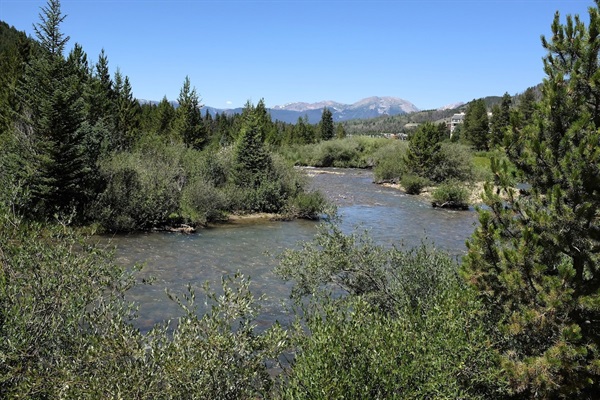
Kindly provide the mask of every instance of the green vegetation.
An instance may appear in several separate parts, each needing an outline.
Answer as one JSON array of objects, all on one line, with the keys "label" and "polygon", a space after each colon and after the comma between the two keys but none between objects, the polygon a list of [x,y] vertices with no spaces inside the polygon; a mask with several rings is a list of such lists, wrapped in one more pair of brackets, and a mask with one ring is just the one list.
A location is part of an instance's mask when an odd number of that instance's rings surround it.
[{"label": "green vegetation", "polygon": [[421,193],[423,189],[431,183],[429,180],[420,176],[412,174],[406,174],[402,176],[401,184],[402,186],[406,192],[406,193],[411,194],[417,195]]},{"label": "green vegetation", "polygon": [[397,181],[399,177],[403,176],[405,169],[405,156],[408,146],[408,145],[405,141],[393,140],[388,140],[388,142],[377,150],[373,155],[374,164],[373,171],[376,181],[382,181],[393,182]]},{"label": "green vegetation", "polygon": [[433,200],[436,206],[458,208],[464,208],[468,207],[469,197],[469,191],[459,182],[451,181],[447,181],[436,187],[432,194]]},{"label": "green vegetation", "polygon": [[2,207],[0,225],[0,307],[2,311],[0,322],[0,397],[41,399],[50,398],[86,399],[111,398],[166,399],[197,398],[247,398],[264,397],[271,393],[274,382],[270,376],[264,361],[276,358],[288,344],[286,333],[277,325],[256,335],[253,322],[258,309],[257,301],[249,291],[249,280],[239,276],[224,280],[218,296],[206,286],[203,301],[209,301],[209,312],[199,317],[193,288],[181,299],[171,296],[180,306],[183,315],[171,324],[158,325],[144,335],[132,327],[131,322],[135,316],[135,308],[123,300],[124,293],[135,284],[134,276],[115,264],[109,252],[92,245],[89,238],[82,238],[67,226],[41,226],[21,221],[7,209]]},{"label": "green vegetation", "polygon": [[296,335],[297,352],[294,364],[286,372],[286,384],[283,389],[283,398],[303,399],[382,398],[490,398],[500,394],[502,387],[494,361],[494,355],[488,345],[480,306],[473,293],[457,275],[457,266],[450,257],[425,246],[408,251],[379,247],[362,235],[345,235],[335,226],[323,225],[313,242],[306,243],[302,250],[291,250],[284,254],[277,272],[286,279],[294,281],[293,295],[304,321],[298,324]]},{"label": "green vegetation", "polygon": [[465,112],[464,123],[461,132],[461,138],[473,146],[477,150],[485,150],[489,149],[490,141],[490,137],[489,121],[487,108],[482,98],[470,102]]},{"label": "green vegetation", "polygon": [[335,131],[333,119],[333,115],[329,109],[325,107],[323,111],[322,116],[320,123],[320,140],[330,140],[334,138]]},{"label": "green vegetation", "polygon": [[589,9],[590,20],[587,26],[577,17],[568,16],[563,26],[557,12],[552,27],[552,37],[541,41],[548,52],[543,62],[547,76],[542,86],[542,99],[531,116],[532,124],[524,125],[523,107],[508,132],[507,155],[516,168],[518,180],[531,184],[530,190],[518,194],[513,187],[514,179],[507,163],[497,160],[491,162],[494,180],[486,186],[484,199],[487,207],[479,212],[480,224],[469,243],[463,271],[468,281],[479,291],[481,299],[487,308],[490,336],[513,396],[519,398],[595,398],[599,392],[600,294],[598,212],[599,207],[598,190],[600,180],[598,143],[600,123],[598,62],[600,46],[600,2]]},{"label": "green vegetation", "polygon": [[[104,51],[92,67],[80,46],[63,56],[68,38],[59,29],[64,18],[58,0],[50,0],[42,12],[35,42],[15,33],[0,36],[0,251],[0,398],[55,398],[436,398],[593,399],[600,391],[600,230],[599,224],[600,150],[600,0],[591,8],[589,25],[570,15],[562,25],[557,12],[549,39],[543,37],[545,74],[540,101],[534,88],[511,100],[505,94],[488,121],[485,99],[470,103],[459,142],[451,142],[443,124],[422,123],[407,142],[345,135],[343,127],[332,128],[326,108],[319,127],[300,119],[295,126],[272,121],[263,103],[247,104],[241,116],[200,115],[199,97],[186,77],[176,109],[165,99],[157,105],[139,105],[133,98],[128,78],[117,71],[112,79]],[[297,324],[256,329],[255,320],[259,307],[244,276],[225,277],[219,290],[204,289],[208,311],[200,316],[193,287],[181,298],[169,295],[181,308],[182,316],[143,333],[133,327],[136,306],[125,302],[125,293],[135,284],[137,267],[129,271],[117,265],[110,252],[93,245],[90,237],[81,237],[71,226],[96,223],[111,231],[147,230],[167,224],[207,224],[233,212],[271,212],[314,219],[326,206],[322,194],[309,192],[289,160],[298,165],[374,167],[377,179],[402,182],[407,191],[419,192],[427,181],[439,184],[433,195],[435,202],[466,204],[465,181],[487,177],[479,221],[462,264],[426,245],[410,250],[377,246],[366,235],[344,234],[336,223],[321,225],[314,240],[283,254],[276,272],[291,283]],[[289,365],[279,366],[278,360],[292,354]],[[529,189],[517,192],[516,182],[529,184]],[[278,376],[270,366],[283,368]]]},{"label": "green vegetation", "polygon": [[434,180],[437,175],[435,171],[441,159],[441,143],[446,135],[446,128],[444,124],[435,125],[431,123],[426,123],[422,125],[411,135],[408,150],[406,156],[406,165],[407,171],[424,178]]},{"label": "green vegetation", "polygon": [[[51,1],[42,9],[41,18],[35,29],[38,41],[26,46],[18,34],[16,44],[3,46],[11,57],[1,59],[11,73],[6,78],[8,91],[3,87],[0,175],[0,197],[10,199],[10,188],[17,187],[21,198],[14,203],[20,213],[33,222],[66,218],[78,225],[99,223],[104,230],[113,231],[147,230],[175,224],[202,225],[223,219],[228,213],[270,212],[292,217],[317,218],[325,203],[321,195],[306,192],[304,179],[287,164],[276,158],[270,149],[281,142],[288,127],[272,122],[262,100],[255,106],[248,102],[241,116],[201,116],[200,100],[188,77],[184,79],[176,108],[165,99],[157,106],[141,105],[133,98],[129,79],[117,69],[111,80],[107,55],[102,50],[96,64],[90,67],[82,47],[76,44],[66,58],[63,53],[69,38],[61,32],[60,26],[64,19],[59,1]],[[324,111],[323,132],[333,138],[333,122]],[[310,141],[317,139],[310,129]]]},{"label": "green vegetation", "polygon": [[296,165],[320,167],[359,168],[363,168],[372,167],[376,162],[376,158],[380,149],[389,145],[391,141],[381,138],[373,138],[362,136],[341,138],[312,144],[287,146],[280,149],[281,154]]}]

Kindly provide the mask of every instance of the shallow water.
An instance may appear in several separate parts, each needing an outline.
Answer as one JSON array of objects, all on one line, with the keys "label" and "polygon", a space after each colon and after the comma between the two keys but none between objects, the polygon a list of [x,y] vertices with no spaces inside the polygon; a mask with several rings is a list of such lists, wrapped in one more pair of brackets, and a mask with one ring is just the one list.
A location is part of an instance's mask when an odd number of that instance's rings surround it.
[{"label": "shallow water", "polygon": [[[266,295],[257,324],[267,326],[276,320],[286,324],[289,318],[283,311],[282,303],[289,295],[291,284],[282,281],[271,272],[277,261],[275,256],[285,249],[295,247],[302,241],[310,241],[316,232],[317,222],[298,220],[283,222],[268,221],[238,222],[200,230],[197,234],[152,233],[102,238],[117,247],[117,259],[124,265],[145,264],[139,279],[154,277],[154,284],[137,286],[128,293],[128,298],[139,305],[139,318],[135,324],[142,330],[147,330],[155,324],[181,315],[178,306],[166,297],[165,289],[179,296],[186,292],[188,283],[197,289],[197,302],[203,304],[204,300],[199,289],[206,280],[218,289],[222,276],[234,274],[238,270],[252,279],[251,290],[255,296]],[[465,240],[473,232],[476,222],[475,211],[452,211],[434,208],[425,199],[405,194],[398,190],[373,184],[372,172],[367,170],[330,169],[324,170],[308,169],[313,187],[322,191],[335,203],[342,218],[342,229],[347,232],[357,229],[366,230],[377,243],[387,246],[415,246],[425,241],[458,257],[466,251]]]}]

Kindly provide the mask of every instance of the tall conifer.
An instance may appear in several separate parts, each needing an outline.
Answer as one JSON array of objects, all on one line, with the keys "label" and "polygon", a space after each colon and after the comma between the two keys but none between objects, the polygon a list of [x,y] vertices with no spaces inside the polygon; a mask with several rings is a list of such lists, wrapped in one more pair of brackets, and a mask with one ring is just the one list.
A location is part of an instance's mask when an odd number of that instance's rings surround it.
[{"label": "tall conifer", "polygon": [[268,179],[272,169],[272,160],[270,155],[264,146],[265,126],[265,115],[261,107],[255,107],[247,101],[242,117],[243,119],[240,134],[236,144],[236,156],[235,179],[237,184],[243,187],[258,187],[264,179]]},{"label": "tall conifer", "polygon": [[486,105],[483,99],[477,99],[468,104],[465,114],[463,127],[461,132],[465,139],[478,150],[487,150],[489,147],[489,123]]},{"label": "tall conifer", "polygon": [[200,150],[206,140],[200,109],[202,106],[195,88],[191,87],[190,79],[186,76],[178,98],[179,106],[176,111],[175,124],[175,130],[183,142],[189,146]]},{"label": "tall conifer", "polygon": [[323,110],[321,119],[320,124],[320,132],[321,140],[329,140],[334,137],[335,131],[332,112],[326,107]]},{"label": "tall conifer", "polygon": [[59,0],[50,0],[40,15],[41,22],[34,27],[43,51],[41,55],[33,59],[26,72],[22,91],[24,127],[26,127],[23,133],[32,144],[29,156],[35,175],[30,183],[33,204],[30,210],[46,217],[55,212],[69,212],[74,206],[77,210],[82,206],[85,194],[85,176],[88,171],[82,133],[80,128],[84,120],[84,103],[81,94],[80,78],[69,65],[62,54],[68,38],[61,33],[60,26],[66,16],[61,13]]},{"label": "tall conifer", "polygon": [[561,24],[558,12],[552,24],[551,39],[542,38],[542,45],[548,52],[544,60],[544,70],[547,76],[543,82],[542,99],[532,124],[513,132],[508,141],[514,143],[507,154],[519,171],[521,180],[531,188],[518,194],[514,188],[508,166],[494,161],[492,165],[496,178],[494,184],[487,184],[484,197],[486,208],[479,211],[480,226],[469,241],[464,271],[469,282],[477,289],[488,308],[493,337],[506,377],[515,396],[521,398],[595,398],[600,392],[600,163],[600,71],[598,63],[600,52],[600,1],[589,9],[590,20],[588,27],[577,17],[567,16],[565,25]]}]

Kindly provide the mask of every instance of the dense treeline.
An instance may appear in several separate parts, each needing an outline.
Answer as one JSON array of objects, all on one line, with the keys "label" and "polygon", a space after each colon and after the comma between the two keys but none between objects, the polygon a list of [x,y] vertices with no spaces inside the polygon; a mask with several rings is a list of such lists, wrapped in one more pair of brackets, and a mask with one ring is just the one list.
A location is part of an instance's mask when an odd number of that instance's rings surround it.
[{"label": "dense treeline", "polygon": [[[308,129],[304,121],[287,128],[298,141],[294,152],[305,158],[306,146],[322,146],[323,154],[348,152],[360,163],[360,154],[370,154],[380,167],[392,155],[401,167],[398,173],[438,182],[465,179],[463,165],[446,165],[469,147],[491,151],[491,173],[487,178],[478,227],[467,244],[468,252],[461,264],[427,246],[409,250],[376,246],[366,235],[342,233],[333,214],[330,223],[322,225],[314,240],[282,254],[276,273],[292,283],[296,323],[288,328],[275,325],[258,331],[254,322],[259,306],[243,276],[224,278],[220,290],[204,289],[209,312],[199,316],[194,287],[183,297],[170,296],[182,309],[183,317],[143,333],[131,326],[136,311],[123,295],[135,283],[135,272],[117,266],[112,256],[69,228],[71,220],[85,221],[95,214],[110,230],[146,228],[170,219],[211,220],[227,209],[278,210],[317,202],[286,163],[269,151],[280,125],[270,120],[262,102],[247,105],[242,116],[211,119],[232,126],[227,135],[207,134],[209,117],[199,116],[197,92],[185,78],[176,110],[166,100],[155,106],[139,106],[132,98],[128,79],[118,74],[111,80],[103,52],[92,69],[79,45],[65,58],[61,53],[67,40],[57,28],[63,18],[58,0],[50,0],[38,27],[39,45],[20,40],[0,60],[7,68],[3,78],[3,120],[0,179],[0,392],[1,398],[224,398],[330,399],[334,398],[595,399],[600,391],[600,221],[598,189],[600,185],[600,0],[589,11],[589,24],[569,15],[563,25],[557,12],[552,25],[552,38],[543,37],[545,81],[540,88],[526,91],[517,101],[504,95],[489,119],[485,102],[470,102],[462,129],[450,140],[445,124],[422,123],[408,142],[359,138],[317,142],[332,137],[332,125],[326,122]],[[527,189],[516,191],[516,183],[527,183]]]}]

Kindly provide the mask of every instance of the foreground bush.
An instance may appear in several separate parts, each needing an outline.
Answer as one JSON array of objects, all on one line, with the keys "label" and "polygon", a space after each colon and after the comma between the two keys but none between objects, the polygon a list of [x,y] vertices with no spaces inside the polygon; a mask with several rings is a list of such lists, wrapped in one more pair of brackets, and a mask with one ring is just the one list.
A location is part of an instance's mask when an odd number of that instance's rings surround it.
[{"label": "foreground bush", "polygon": [[379,247],[363,236],[345,235],[334,226],[321,229],[315,240],[304,245],[303,249],[286,251],[277,271],[281,276],[294,282],[293,295],[299,302],[304,318],[296,340],[297,352],[293,364],[286,372],[286,383],[281,397],[290,399],[439,398],[493,398],[501,394],[502,386],[497,376],[494,357],[487,339],[480,305],[458,275],[456,263],[449,257],[425,246],[409,251]]},{"label": "foreground bush", "polygon": [[277,325],[261,333],[256,333],[254,319],[259,309],[249,289],[249,281],[240,276],[224,280],[218,296],[207,287],[203,299],[208,305],[208,312],[201,316],[196,306],[194,290],[190,287],[183,297],[171,296],[182,308],[183,316],[172,323],[156,327],[146,334],[141,333],[131,325],[135,309],[123,300],[125,291],[134,284],[133,276],[115,264],[109,253],[90,244],[90,239],[82,238],[65,225],[55,227],[23,224],[0,205],[0,398],[55,399],[59,398],[76,399],[122,398],[126,399],[239,398],[265,398],[272,394],[273,381],[267,368],[267,361],[277,359],[287,344],[286,333]]},{"label": "foreground bush", "polygon": [[[118,299],[132,282],[122,269],[113,264],[107,254],[91,247],[65,227],[45,228],[38,225],[25,225],[4,209],[0,214],[0,310],[0,398],[62,398],[77,386],[76,382],[88,373],[87,369],[91,364],[120,360],[124,369],[138,357],[140,348],[135,330],[123,322],[130,316],[130,310]],[[110,353],[95,354],[93,349],[100,341],[110,341],[110,337],[119,337],[125,347],[111,349]],[[119,351],[125,351],[129,356],[121,359]]]}]

